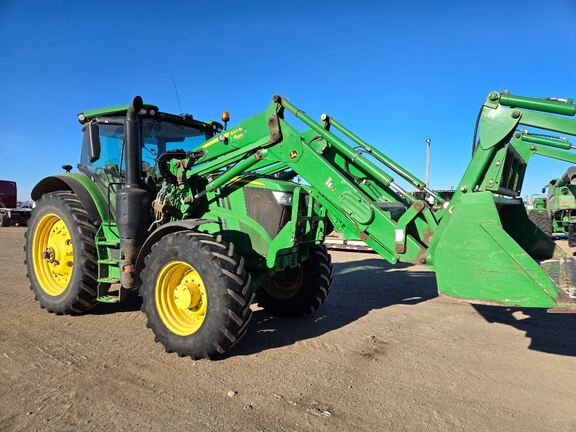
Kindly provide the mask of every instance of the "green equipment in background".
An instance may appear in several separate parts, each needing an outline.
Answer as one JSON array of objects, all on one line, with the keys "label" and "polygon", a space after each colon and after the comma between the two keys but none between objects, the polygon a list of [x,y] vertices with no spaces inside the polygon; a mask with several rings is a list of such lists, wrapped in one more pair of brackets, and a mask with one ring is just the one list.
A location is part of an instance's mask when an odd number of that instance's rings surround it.
[{"label": "green equipment in background", "polygon": [[541,190],[544,194],[547,190],[547,196],[535,198],[533,204],[533,209],[529,211],[529,217],[540,229],[550,236],[553,234],[566,234],[568,237],[569,246],[572,247],[576,245],[576,167],[570,167],[561,177],[551,180],[547,186]]},{"label": "green equipment in background", "polygon": [[532,205],[532,209],[542,212],[542,211],[546,210],[547,203],[546,202],[546,197],[542,197],[538,196],[533,198]]},{"label": "green equipment in background", "polygon": [[[136,97],[131,104],[84,112],[78,115],[84,134],[79,172],[46,177],[33,188],[32,197],[37,201],[26,236],[26,260],[32,289],[41,306],[55,313],[84,313],[100,302],[121,302],[131,293],[140,293],[149,328],[167,351],[195,358],[218,356],[234,346],[245,333],[254,300],[273,315],[300,316],[314,312],[328,297],[333,277],[332,263],[323,242],[332,228],[360,239],[388,261],[425,264],[436,272],[439,295],[463,301],[495,305],[575,310],[576,290],[567,270],[575,263],[529,220],[520,195],[527,164],[535,154],[576,163],[576,157],[566,139],[545,138],[520,128],[540,129],[566,135],[576,136],[575,106],[571,100],[529,98],[492,91],[483,104],[478,120],[479,140],[474,139],[472,160],[449,201],[429,190],[424,182],[326,113],[317,122],[287,99],[276,95],[266,109],[227,130],[219,122],[201,122],[188,115],[167,114]],[[438,200],[436,205],[414,197],[399,184],[398,179]],[[451,104],[442,105],[449,117]],[[292,181],[298,176],[304,180],[303,185]]]},{"label": "green equipment in background", "polygon": [[552,238],[553,232],[552,225],[550,216],[547,210],[547,200],[545,196],[531,196],[525,204],[529,219],[533,223],[544,233],[548,236]]},{"label": "green equipment in background", "polygon": [[429,195],[426,191],[414,191],[410,193],[417,199],[422,200],[426,200],[432,207],[436,209],[440,209],[443,205],[451,200],[455,192],[455,189],[433,189],[434,196]]}]

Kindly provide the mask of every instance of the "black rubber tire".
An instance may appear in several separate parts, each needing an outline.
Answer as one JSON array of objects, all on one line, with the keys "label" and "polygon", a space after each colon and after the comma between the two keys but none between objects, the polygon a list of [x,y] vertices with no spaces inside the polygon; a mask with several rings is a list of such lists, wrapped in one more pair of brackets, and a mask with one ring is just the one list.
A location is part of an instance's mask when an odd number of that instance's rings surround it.
[{"label": "black rubber tire", "polygon": [[545,234],[549,237],[552,237],[553,232],[552,229],[552,222],[550,216],[545,212],[541,212],[534,210],[529,210],[528,215],[529,219]]},{"label": "black rubber tire", "polygon": [[[28,222],[28,228],[25,235],[26,241],[25,250],[27,273],[35,298],[41,306],[51,312],[58,314],[80,314],[89,310],[96,306],[97,286],[97,253],[95,244],[96,228],[77,196],[73,192],[59,191],[43,195],[38,201]],[[37,279],[33,263],[32,252],[32,243],[35,230],[40,219],[47,213],[55,213],[65,222],[71,237],[73,249],[74,266],[70,282],[64,292],[57,296],[52,296],[42,289]]]},{"label": "black rubber tire", "polygon": [[[254,297],[250,276],[244,268],[244,259],[236,254],[232,243],[226,244],[220,237],[193,231],[184,231],[165,236],[153,246],[145,261],[145,266],[142,272],[140,293],[143,298],[142,310],[147,316],[147,326],[155,333],[155,341],[161,343],[169,353],[175,352],[180,356],[189,356],[195,359],[215,357],[224,353],[234,345],[243,337],[252,314],[250,307]],[[208,299],[206,315],[200,328],[191,335],[183,336],[173,333],[161,320],[155,302],[155,290],[158,274],[165,265],[176,260],[188,263],[196,269],[203,281]]]},{"label": "black rubber tire", "polygon": [[296,270],[301,272],[302,277],[299,289],[291,297],[282,299],[273,296],[265,287],[261,287],[256,294],[257,301],[260,306],[273,315],[289,317],[297,317],[309,315],[316,311],[324,302],[330,293],[333,277],[333,268],[330,256],[325,245],[311,247],[307,260],[300,264]]},{"label": "black rubber tire", "polygon": [[567,231],[568,241],[568,246],[571,247],[575,247],[576,245],[576,225],[571,223],[568,227]]}]

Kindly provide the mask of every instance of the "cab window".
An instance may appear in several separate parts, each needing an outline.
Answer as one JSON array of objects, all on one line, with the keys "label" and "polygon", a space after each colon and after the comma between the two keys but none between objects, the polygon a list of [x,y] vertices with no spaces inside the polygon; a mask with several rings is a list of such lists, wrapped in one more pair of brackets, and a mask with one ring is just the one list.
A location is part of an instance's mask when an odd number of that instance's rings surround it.
[{"label": "cab window", "polygon": [[124,161],[121,161],[122,157],[122,149],[124,137],[124,125],[119,125],[99,124],[99,131],[101,150],[99,159],[94,162],[89,162],[89,136],[87,131],[84,131],[81,160],[81,165],[85,168],[92,174],[98,174],[105,171],[111,174],[115,174],[119,175],[123,171]]},{"label": "cab window", "polygon": [[157,156],[167,151],[181,149],[185,151],[192,151],[201,144],[208,138],[205,131],[188,126],[164,121],[160,121],[149,119],[145,119],[142,123],[142,136],[143,140],[142,157],[143,169],[155,166]]}]

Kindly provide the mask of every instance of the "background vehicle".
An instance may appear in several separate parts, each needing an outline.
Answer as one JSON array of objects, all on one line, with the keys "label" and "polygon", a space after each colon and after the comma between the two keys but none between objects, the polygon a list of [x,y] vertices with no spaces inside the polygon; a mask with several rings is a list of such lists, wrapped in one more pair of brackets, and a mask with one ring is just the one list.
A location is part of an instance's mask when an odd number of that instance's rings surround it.
[{"label": "background vehicle", "polygon": [[[150,329],[168,351],[197,358],[217,356],[233,346],[243,335],[251,315],[252,300],[275,315],[298,316],[314,312],[328,296],[333,276],[330,258],[323,243],[330,228],[358,237],[389,262],[426,263],[436,272],[439,294],[463,301],[508,306],[575,309],[576,290],[571,278],[560,278],[572,261],[539,229],[529,221],[520,194],[526,167],[533,154],[571,161],[576,159],[568,142],[516,131],[521,125],[575,135],[576,106],[569,101],[537,99],[492,92],[484,103],[479,117],[480,139],[474,142],[473,157],[450,202],[442,200],[419,179],[325,113],[318,123],[282,96],[274,96],[267,109],[225,131],[220,123],[195,121],[190,115],[170,115],[136,97],[130,105],[83,112],[78,116],[84,131],[80,172],[44,178],[31,192],[36,204],[27,233],[26,261],[33,292],[42,306],[55,313],[81,313],[101,302],[121,302],[129,291],[139,290]],[[373,160],[439,201],[439,207],[413,197]],[[304,124],[309,128],[301,133],[294,124]],[[290,181],[300,175],[305,185]]]},{"label": "background vehicle", "polygon": [[17,200],[17,187],[16,182],[4,180],[0,180],[0,227],[10,226],[8,225],[26,226],[28,220],[31,214],[31,208],[18,203]]},{"label": "background vehicle", "polygon": [[576,167],[570,167],[561,177],[551,180],[548,185],[543,188],[542,193],[548,192],[546,197],[534,197],[532,207],[529,211],[529,216],[533,223],[549,236],[556,234],[565,234],[568,236],[569,246],[572,247],[576,245],[576,231],[575,227],[576,221]]}]

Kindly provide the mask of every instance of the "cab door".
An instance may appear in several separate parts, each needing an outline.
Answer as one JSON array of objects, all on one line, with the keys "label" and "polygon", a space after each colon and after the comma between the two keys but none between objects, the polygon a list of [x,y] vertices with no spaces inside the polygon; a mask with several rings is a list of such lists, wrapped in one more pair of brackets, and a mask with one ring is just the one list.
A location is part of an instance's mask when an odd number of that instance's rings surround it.
[{"label": "cab door", "polygon": [[115,195],[125,180],[124,133],[124,123],[122,118],[115,120],[111,120],[107,123],[99,123],[98,126],[100,145],[100,156],[98,160],[90,163],[89,150],[89,145],[90,141],[87,123],[83,129],[83,138],[81,159],[78,169],[92,179],[106,201],[108,202],[112,218],[114,218],[116,205],[115,204]]}]

